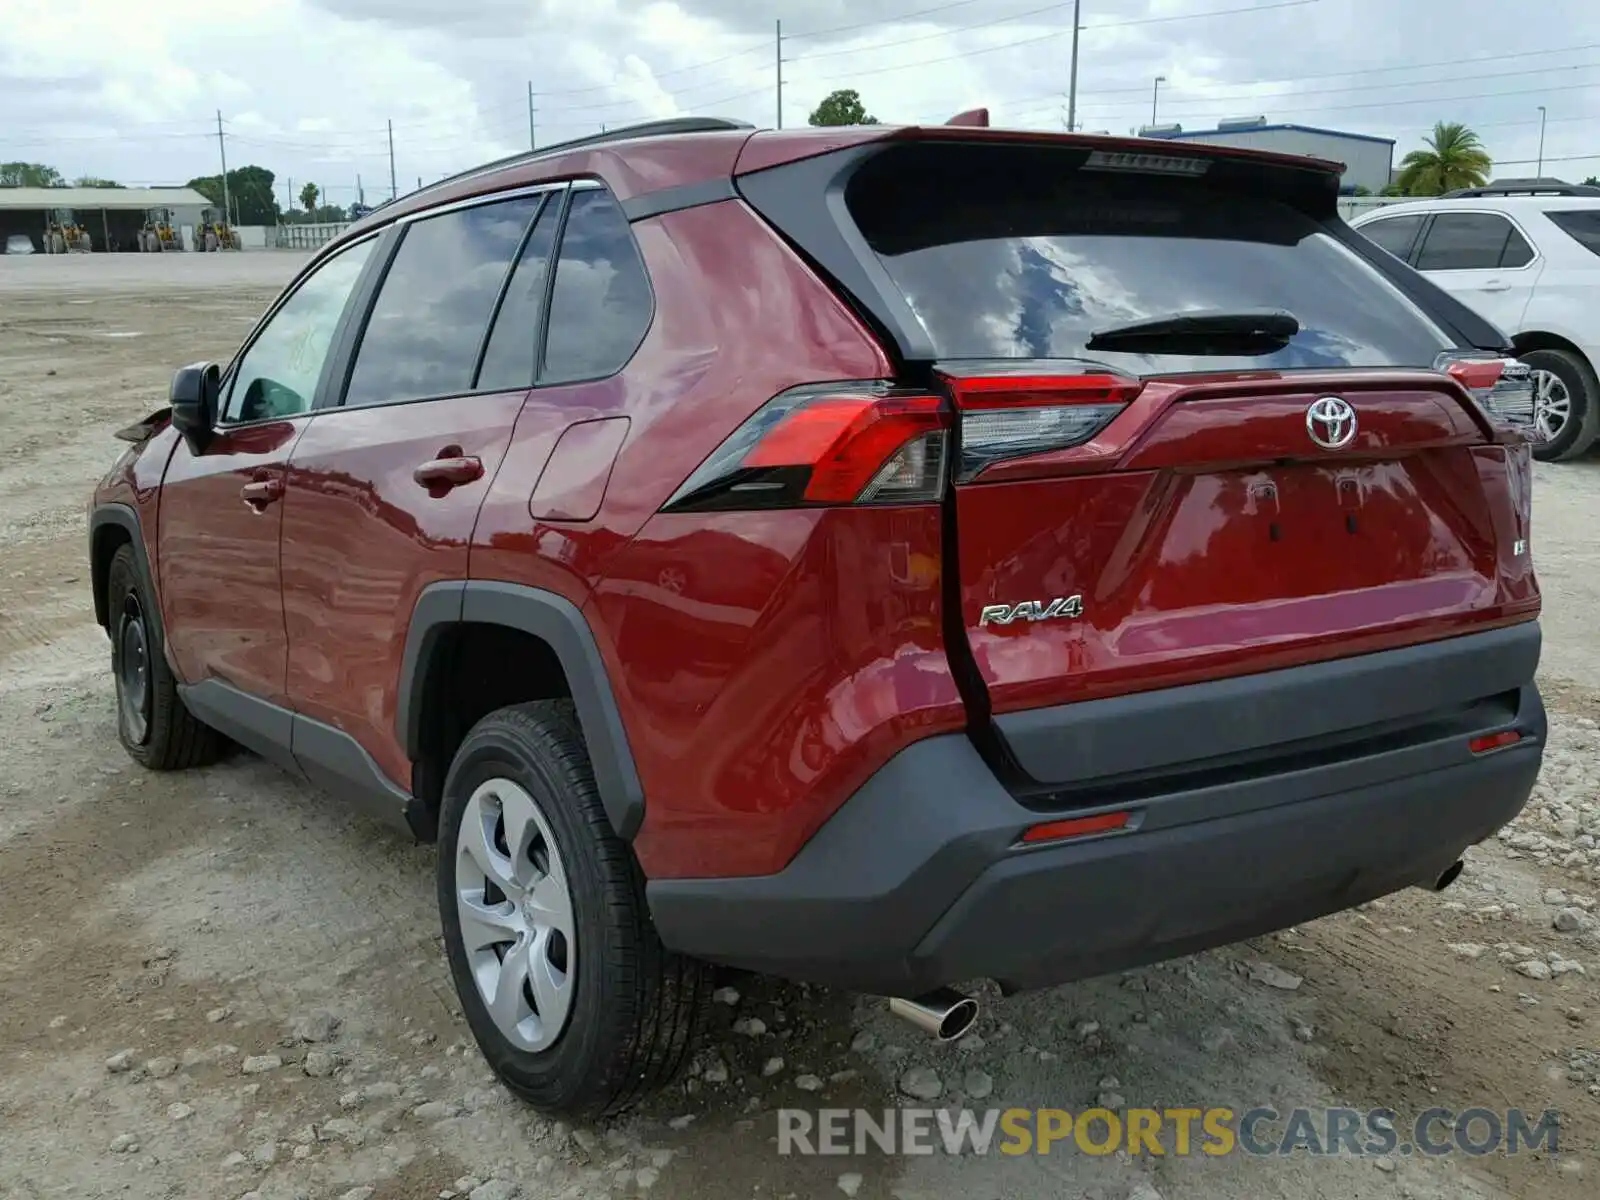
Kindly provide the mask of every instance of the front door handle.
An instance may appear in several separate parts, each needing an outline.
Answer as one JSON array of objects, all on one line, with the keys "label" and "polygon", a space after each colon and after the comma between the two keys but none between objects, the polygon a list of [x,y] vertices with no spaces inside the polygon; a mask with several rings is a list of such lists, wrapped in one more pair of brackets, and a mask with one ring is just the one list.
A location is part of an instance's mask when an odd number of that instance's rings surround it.
[{"label": "front door handle", "polygon": [[284,491],[283,481],[279,478],[270,478],[245,484],[241,489],[241,496],[245,502],[258,512],[264,510],[266,506],[280,499]]},{"label": "front door handle", "polygon": [[416,467],[413,472],[415,482],[425,487],[434,495],[441,495],[455,487],[476,481],[484,475],[483,466],[480,458],[455,452],[456,448],[452,447],[439,457],[425,462]]}]

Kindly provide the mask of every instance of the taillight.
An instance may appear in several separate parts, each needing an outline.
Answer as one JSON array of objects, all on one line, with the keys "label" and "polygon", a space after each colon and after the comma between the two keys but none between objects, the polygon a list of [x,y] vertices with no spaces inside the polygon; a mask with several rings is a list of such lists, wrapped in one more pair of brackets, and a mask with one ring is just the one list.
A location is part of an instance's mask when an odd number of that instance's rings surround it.
[{"label": "taillight", "polygon": [[937,395],[901,389],[879,381],[800,387],[774,397],[730,435],[677,490],[663,508],[672,512],[854,504],[897,505],[936,502],[942,494],[949,417]]},{"label": "taillight", "polygon": [[1471,392],[1491,419],[1511,428],[1531,440],[1540,440],[1535,414],[1535,382],[1532,369],[1518,360],[1489,353],[1452,351],[1439,354],[1433,366],[1455,379]]},{"label": "taillight", "polygon": [[970,481],[995,462],[1061,450],[1085,443],[1108,424],[1143,388],[1142,381],[1100,369],[1081,373],[1046,374],[1005,372],[964,375],[940,371],[954,398],[960,421],[960,454],[956,477],[959,482]]}]

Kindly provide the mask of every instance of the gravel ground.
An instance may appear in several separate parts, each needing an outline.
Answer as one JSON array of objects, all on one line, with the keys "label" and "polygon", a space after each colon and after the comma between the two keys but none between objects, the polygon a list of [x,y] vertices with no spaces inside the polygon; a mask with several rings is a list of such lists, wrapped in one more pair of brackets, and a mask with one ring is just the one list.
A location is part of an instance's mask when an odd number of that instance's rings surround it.
[{"label": "gravel ground", "polygon": [[[1538,469],[1535,549],[1547,596],[1545,683],[1554,726],[1543,779],[1524,817],[1499,840],[1471,851],[1462,881],[1441,896],[1414,891],[1262,941],[1107,979],[986,1003],[978,1035],[956,1047],[932,1047],[867,1000],[745,977],[730,980],[694,1076],[640,1114],[604,1127],[574,1128],[538,1118],[500,1092],[467,1040],[439,949],[429,849],[411,846],[243,753],[205,771],[155,777],[130,765],[116,743],[106,641],[92,623],[82,529],[85,495],[117,452],[109,431],[160,404],[173,365],[228,352],[300,257],[269,254],[0,260],[0,548],[0,840],[0,1197],[193,1197],[228,1200],[641,1196],[709,1200],[737,1197],[1096,1198],[1594,1197],[1600,1136],[1600,795],[1600,582],[1593,525],[1600,508],[1600,461]],[[780,1158],[774,1111],[781,1107],[884,1107],[902,1092],[975,1105],[1293,1106],[1559,1108],[1562,1154],[1382,1161],[1087,1155]]]}]

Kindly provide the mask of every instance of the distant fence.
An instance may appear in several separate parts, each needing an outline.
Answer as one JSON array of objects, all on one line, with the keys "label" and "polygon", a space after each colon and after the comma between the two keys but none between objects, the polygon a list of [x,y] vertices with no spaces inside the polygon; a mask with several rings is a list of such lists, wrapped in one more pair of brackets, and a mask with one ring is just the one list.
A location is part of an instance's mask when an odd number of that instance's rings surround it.
[{"label": "distant fence", "polygon": [[281,249],[313,249],[323,246],[348,229],[352,222],[336,222],[332,223],[300,223],[275,226],[273,245]]}]

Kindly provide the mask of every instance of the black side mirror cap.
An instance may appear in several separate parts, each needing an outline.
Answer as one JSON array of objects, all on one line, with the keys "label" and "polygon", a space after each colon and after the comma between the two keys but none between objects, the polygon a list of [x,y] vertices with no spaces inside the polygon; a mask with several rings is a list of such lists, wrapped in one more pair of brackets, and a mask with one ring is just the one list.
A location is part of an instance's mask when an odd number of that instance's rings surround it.
[{"label": "black side mirror cap", "polygon": [[184,438],[195,455],[203,452],[211,437],[216,418],[217,401],[220,388],[220,368],[213,362],[191,364],[179,369],[173,376],[169,394],[173,425]]}]

